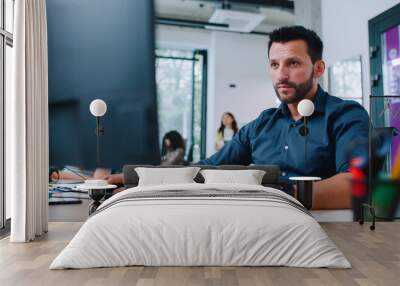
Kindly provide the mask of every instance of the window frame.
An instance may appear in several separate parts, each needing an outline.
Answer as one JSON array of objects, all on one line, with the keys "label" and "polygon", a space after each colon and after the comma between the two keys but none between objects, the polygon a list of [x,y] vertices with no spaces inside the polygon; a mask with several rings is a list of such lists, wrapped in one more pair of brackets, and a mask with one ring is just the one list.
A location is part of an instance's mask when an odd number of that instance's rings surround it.
[{"label": "window frame", "polygon": [[[368,21],[369,44],[370,58],[370,84],[371,90],[370,97],[382,96],[393,96],[388,94],[384,95],[383,81],[382,56],[381,35],[387,30],[400,24],[398,16],[400,12],[400,3],[399,3],[378,15]],[[383,97],[381,101],[376,100],[376,101],[372,106],[370,103],[370,114],[379,114],[384,108],[384,101]],[[377,126],[384,126],[384,122],[382,118],[372,116],[372,123]]]}]

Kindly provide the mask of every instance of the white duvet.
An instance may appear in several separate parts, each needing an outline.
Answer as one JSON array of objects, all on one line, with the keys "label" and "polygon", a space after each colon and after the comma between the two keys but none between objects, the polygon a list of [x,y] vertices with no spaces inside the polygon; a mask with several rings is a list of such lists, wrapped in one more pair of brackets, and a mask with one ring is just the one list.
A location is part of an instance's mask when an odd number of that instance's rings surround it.
[{"label": "white duvet", "polygon": [[230,184],[195,184],[188,184],[138,187],[129,189],[115,195],[103,203],[99,208],[103,210],[88,219],[72,240],[50,265],[50,269],[106,267],[136,265],[157,266],[278,266],[351,268],[350,264],[316,221],[308,214],[288,204],[254,198],[216,198],[210,197],[160,198],[115,202],[120,198],[134,192],[177,190],[201,190],[213,188],[220,190],[263,190],[283,197],[298,203],[295,199],[278,190],[261,186]]}]

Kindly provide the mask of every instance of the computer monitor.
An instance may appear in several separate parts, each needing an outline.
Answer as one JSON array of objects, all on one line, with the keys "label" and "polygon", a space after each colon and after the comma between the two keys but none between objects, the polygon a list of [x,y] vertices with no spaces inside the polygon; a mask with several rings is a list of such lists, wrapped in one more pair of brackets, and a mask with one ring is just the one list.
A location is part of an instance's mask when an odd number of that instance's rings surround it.
[{"label": "computer monitor", "polygon": [[[155,83],[153,1],[145,0],[47,0],[49,95],[49,154],[51,166],[61,167],[67,165],[72,165],[88,169],[103,167],[121,169],[124,164],[158,164],[160,160],[157,114],[157,101]],[[108,108],[106,114],[100,119],[105,131],[100,142],[100,163],[96,164],[96,121],[89,111],[90,102],[98,98],[104,100]]]}]

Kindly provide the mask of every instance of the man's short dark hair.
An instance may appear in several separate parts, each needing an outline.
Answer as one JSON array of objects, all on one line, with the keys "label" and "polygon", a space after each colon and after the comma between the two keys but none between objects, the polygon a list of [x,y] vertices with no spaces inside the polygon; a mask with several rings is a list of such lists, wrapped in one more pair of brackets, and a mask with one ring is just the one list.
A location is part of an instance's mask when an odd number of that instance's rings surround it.
[{"label": "man's short dark hair", "polygon": [[306,42],[307,46],[307,50],[313,64],[317,61],[322,59],[323,44],[319,36],[313,31],[306,28],[302,26],[286,26],[288,27],[283,27],[273,30],[269,36],[270,40],[268,46],[268,57],[272,43],[286,43],[290,41],[298,40],[302,40]]}]

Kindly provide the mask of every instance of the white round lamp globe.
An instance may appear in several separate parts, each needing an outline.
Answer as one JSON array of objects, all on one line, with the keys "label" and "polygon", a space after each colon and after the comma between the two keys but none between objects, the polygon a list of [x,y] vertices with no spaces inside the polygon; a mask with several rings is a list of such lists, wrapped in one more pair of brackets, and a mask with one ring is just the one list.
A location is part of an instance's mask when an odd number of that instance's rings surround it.
[{"label": "white round lamp globe", "polygon": [[304,99],[300,101],[297,107],[299,114],[304,117],[307,117],[312,115],[314,111],[314,105],[312,101],[308,99]]},{"label": "white round lamp globe", "polygon": [[99,99],[96,99],[92,101],[90,105],[90,111],[93,116],[99,117],[103,116],[106,112],[107,110],[107,106],[105,102],[103,100]]}]

